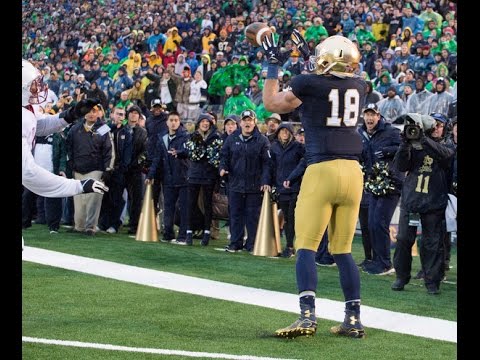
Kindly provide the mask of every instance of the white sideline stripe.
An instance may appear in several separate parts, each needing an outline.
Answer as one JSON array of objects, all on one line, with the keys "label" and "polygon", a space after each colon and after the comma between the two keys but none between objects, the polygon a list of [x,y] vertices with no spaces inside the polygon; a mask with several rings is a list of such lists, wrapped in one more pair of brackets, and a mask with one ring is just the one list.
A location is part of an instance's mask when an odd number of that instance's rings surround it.
[{"label": "white sideline stripe", "polygon": [[23,336],[22,339],[23,342],[65,346],[74,347],[89,348],[105,350],[123,351],[127,352],[146,353],[168,355],[193,357],[202,358],[228,359],[237,360],[296,360],[294,359],[277,358],[265,357],[260,357],[248,355],[234,355],[218,353],[196,352],[177,350],[160,349],[150,348],[143,348],[120,346],[108,344],[91,343],[87,342],[71,341],[27,337]]},{"label": "white sideline stripe", "polygon": [[[73,255],[26,246],[21,254],[23,260],[119,280],[186,293],[194,294],[213,298],[259,306],[298,314],[298,295],[248,287],[160,271],[148,269]],[[361,318],[364,326],[388,331],[457,343],[457,322],[440,319],[402,313],[362,305],[361,312]],[[334,321],[338,321],[344,317],[344,302],[325,299],[316,297],[316,311],[317,317]]]}]

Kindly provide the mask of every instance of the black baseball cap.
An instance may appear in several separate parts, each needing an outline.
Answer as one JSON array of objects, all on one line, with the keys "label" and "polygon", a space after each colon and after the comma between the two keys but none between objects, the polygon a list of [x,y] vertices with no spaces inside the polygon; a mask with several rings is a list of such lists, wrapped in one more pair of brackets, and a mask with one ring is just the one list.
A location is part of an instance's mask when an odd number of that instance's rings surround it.
[{"label": "black baseball cap", "polygon": [[162,104],[161,99],[156,98],[158,99],[153,99],[151,102],[151,108],[155,107],[153,106],[158,106],[162,107]]}]

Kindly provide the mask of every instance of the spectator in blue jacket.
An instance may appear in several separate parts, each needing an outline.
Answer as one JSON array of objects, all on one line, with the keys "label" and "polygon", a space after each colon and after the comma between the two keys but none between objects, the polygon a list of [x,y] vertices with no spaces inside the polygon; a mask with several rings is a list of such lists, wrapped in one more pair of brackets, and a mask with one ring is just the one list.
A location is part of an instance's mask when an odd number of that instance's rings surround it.
[{"label": "spectator in blue jacket", "polygon": [[427,72],[432,70],[433,65],[435,64],[435,60],[430,52],[430,47],[428,44],[422,46],[422,50],[421,57],[417,59],[416,60],[413,65],[413,69],[420,75],[425,76]]},{"label": "spectator in blue jacket", "polygon": [[128,194],[129,227],[128,234],[136,234],[142,206],[144,190],[144,174],[145,162],[147,151],[146,147],[147,139],[147,131],[139,124],[143,114],[141,109],[136,105],[131,105],[126,112],[126,116],[128,120],[127,127],[132,135],[132,155],[131,160],[125,175],[126,186]]},{"label": "spectator in blue jacket", "polygon": [[186,62],[190,67],[192,75],[193,73],[194,75],[199,65],[199,63],[196,57],[196,55],[194,51],[190,51],[186,60]]},{"label": "spectator in blue jacket", "polygon": [[[396,86],[396,93],[400,96],[404,95],[404,89],[405,85],[410,85],[411,89],[415,89],[415,72],[411,69],[407,69],[405,73],[405,77],[403,81]],[[403,101],[406,102],[406,99]]]},{"label": "spectator in blue jacket", "polygon": [[133,87],[133,80],[130,76],[129,78],[126,68],[122,65],[118,70],[118,76],[113,85],[114,91],[114,93],[121,92],[127,89],[129,89]]},{"label": "spectator in blue jacket", "polygon": [[96,82],[98,86],[105,94],[108,99],[111,99],[114,95],[114,84],[112,79],[108,76],[108,72],[105,68],[100,71],[100,76],[96,81]]},{"label": "spectator in blue jacket", "polygon": [[186,235],[186,240],[185,245],[193,245],[193,228],[192,230],[194,210],[200,193],[201,188],[203,192],[204,216],[203,223],[203,237],[201,243],[202,246],[208,246],[210,239],[210,231],[212,219],[212,204],[213,192],[218,179],[218,171],[220,150],[223,142],[215,124],[213,116],[207,113],[203,113],[197,118],[196,129],[191,135],[186,144],[188,152],[188,156],[191,161],[188,171],[188,209],[189,207]]},{"label": "spectator in blue jacket", "polygon": [[[267,138],[260,133],[257,126],[257,116],[253,110],[245,110],[241,113],[240,128],[226,139],[221,151],[220,160],[220,177],[228,175],[229,189],[228,199],[230,212],[230,229],[231,233],[230,244],[224,249],[228,252],[236,252],[244,249],[249,252],[253,251],[262,201],[262,192],[271,190],[271,169],[270,144]],[[248,235],[245,245],[243,244],[244,230],[246,225]]]},{"label": "spectator in blue jacket", "polygon": [[149,53],[153,51],[157,51],[157,47],[159,42],[163,45],[164,44],[166,39],[166,35],[162,33],[160,33],[160,29],[158,27],[154,28],[153,33],[148,37],[147,42],[149,50]]},{"label": "spectator in blue jacket", "polygon": [[109,189],[108,193],[104,194],[101,207],[98,227],[108,233],[116,234],[122,224],[121,217],[125,204],[123,196],[124,190],[126,186],[125,181],[125,173],[131,161],[133,145],[132,134],[123,123],[126,115],[126,110],[122,107],[115,107],[110,118],[110,126],[113,139],[113,149],[115,156],[113,171],[109,175],[104,174],[104,178]]},{"label": "spectator in blue jacket", "polygon": [[413,34],[414,34],[419,31],[423,31],[424,25],[424,20],[414,13],[409,2],[408,2],[404,5],[403,12],[404,16],[402,18],[403,27],[402,28],[402,32],[406,27],[410,28]]},{"label": "spectator in blue jacket", "polygon": [[273,170],[273,183],[278,194],[278,205],[284,215],[284,228],[286,240],[286,245],[281,256],[288,258],[294,256],[295,220],[295,208],[298,195],[300,188],[301,181],[291,182],[288,178],[292,171],[296,168],[303,157],[305,150],[303,145],[295,140],[292,125],[285,123],[281,123],[276,132],[276,138],[271,144],[271,151]]},{"label": "spectator in blue jacket", "polygon": [[[147,132],[147,165],[150,165],[154,159],[157,147],[157,143],[160,138],[159,134],[163,134],[168,131],[167,122],[168,112],[166,111],[166,107],[159,98],[154,98],[150,104],[150,115],[146,118],[145,128]],[[153,193],[154,207],[156,214],[163,207],[163,200],[160,196],[162,192],[161,185],[161,181],[155,181],[153,184]]]},{"label": "spectator in blue jacket", "polygon": [[116,54],[117,58],[121,60],[127,57],[128,55],[129,50],[121,40],[118,40],[116,44],[117,49]]},{"label": "spectator in blue jacket", "polygon": [[240,120],[238,116],[234,114],[229,114],[231,115],[227,115],[225,119],[223,124],[224,126],[224,131],[222,135],[222,140],[225,141],[227,137],[237,130],[239,128],[239,124]]},{"label": "spectator in blue jacket", "polygon": [[391,260],[390,249],[390,222],[398,202],[403,180],[403,173],[395,170],[391,164],[395,154],[400,144],[400,131],[384,120],[376,104],[371,103],[366,106],[363,112],[364,116],[364,123],[359,130],[362,137],[363,146],[362,157],[367,179],[365,184],[366,190],[370,192],[368,214],[368,225],[373,253],[373,260],[369,263],[365,264],[363,268],[368,274],[386,275],[394,272]]},{"label": "spectator in blue jacket", "polygon": [[73,95],[74,89],[75,91],[76,83],[72,80],[71,79],[71,72],[69,71],[65,71],[63,75],[64,79],[64,80],[60,85],[59,90],[60,94],[65,93],[66,90],[70,96]]},{"label": "spectator in blue jacket", "polygon": [[[167,123],[168,130],[164,131],[157,135],[158,139],[153,156],[153,160],[147,175],[146,184],[157,181],[162,183],[164,202],[163,222],[164,228],[163,236],[161,241],[166,242],[174,242],[180,244],[186,244],[187,219],[188,215],[188,192],[187,173],[189,166],[188,153],[185,144],[190,137],[180,121],[180,116],[177,111],[173,111],[168,114]],[[178,237],[175,237],[174,228],[174,221],[177,202],[179,206],[180,222]]]},{"label": "spectator in blue jacket", "polygon": [[343,28],[343,32],[345,36],[347,36],[353,31],[355,27],[355,23],[354,20],[352,20],[349,12],[347,11],[346,11],[342,13],[342,20],[340,20],[340,24],[341,24]]},{"label": "spectator in blue jacket", "polygon": [[400,54],[398,54],[395,58],[395,64],[397,67],[397,72],[399,71],[398,69],[402,70],[399,65],[403,63],[407,64],[407,68],[413,68],[413,67],[415,60],[415,56],[410,53],[410,50],[407,43],[402,43],[401,47],[400,48]]}]

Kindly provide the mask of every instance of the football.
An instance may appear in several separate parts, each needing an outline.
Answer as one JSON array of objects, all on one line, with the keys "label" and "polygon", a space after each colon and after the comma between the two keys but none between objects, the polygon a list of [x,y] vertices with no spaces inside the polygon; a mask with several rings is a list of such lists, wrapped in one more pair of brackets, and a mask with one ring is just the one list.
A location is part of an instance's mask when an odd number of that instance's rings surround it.
[{"label": "football", "polygon": [[251,45],[256,46],[261,46],[261,44],[265,36],[270,35],[272,32],[271,28],[267,25],[267,23],[258,22],[254,22],[250,24],[245,28],[245,35]]}]

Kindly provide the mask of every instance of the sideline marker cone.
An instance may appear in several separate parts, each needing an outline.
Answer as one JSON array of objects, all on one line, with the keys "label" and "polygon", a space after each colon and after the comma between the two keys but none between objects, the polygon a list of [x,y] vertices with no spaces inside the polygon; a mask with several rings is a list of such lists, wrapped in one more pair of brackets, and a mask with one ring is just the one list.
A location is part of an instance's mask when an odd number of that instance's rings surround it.
[{"label": "sideline marker cone", "polygon": [[253,253],[254,256],[268,256],[273,257],[278,255],[275,233],[273,216],[278,214],[273,214],[270,193],[267,189],[264,193],[262,205],[258,224],[254,248]]},{"label": "sideline marker cone", "polygon": [[137,230],[135,240],[139,241],[150,242],[158,242],[157,222],[156,222],[153,199],[152,192],[152,184],[147,184],[146,188]]}]

